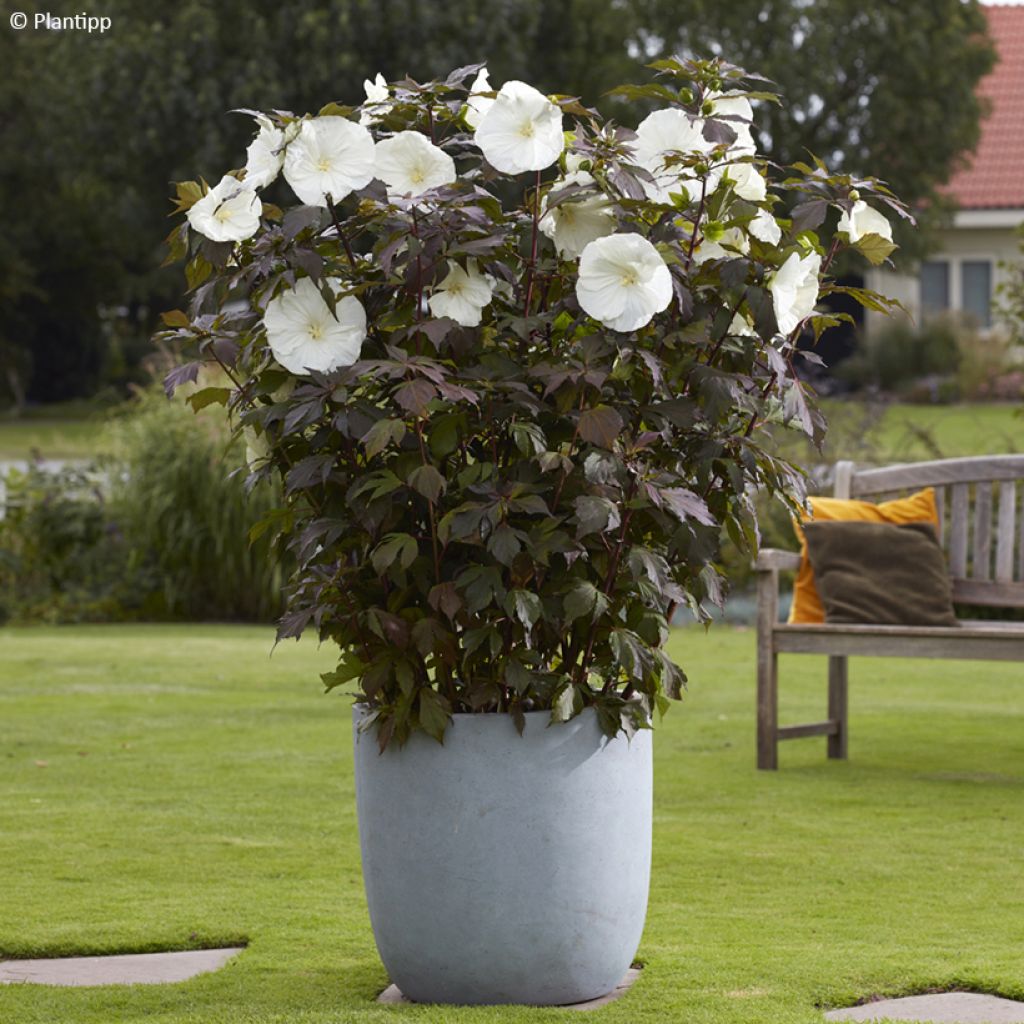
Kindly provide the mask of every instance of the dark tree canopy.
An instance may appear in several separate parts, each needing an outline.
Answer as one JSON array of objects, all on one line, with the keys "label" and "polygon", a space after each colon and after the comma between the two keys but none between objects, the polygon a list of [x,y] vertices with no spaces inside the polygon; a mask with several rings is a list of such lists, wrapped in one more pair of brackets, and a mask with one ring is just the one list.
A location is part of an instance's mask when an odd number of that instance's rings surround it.
[{"label": "dark tree canopy", "polygon": [[0,34],[0,201],[6,216],[0,243],[0,401],[27,385],[30,397],[44,400],[91,392],[103,379],[118,381],[145,346],[156,313],[175,304],[178,277],[159,270],[170,181],[203,172],[210,180],[243,163],[252,122],[240,115],[227,133],[223,113],[235,107],[315,109],[332,98],[359,103],[367,76],[430,78],[441,68],[487,60],[497,83],[517,76],[545,90],[576,93],[593,104],[614,84],[644,78],[637,61],[674,50],[723,55],[737,64],[758,68],[778,83],[790,106],[761,112],[764,150],[783,163],[801,158],[807,148],[837,165],[877,173],[908,201],[926,200],[977,138],[978,107],[972,89],[992,62],[976,0],[731,0],[466,0],[455,6],[420,0],[218,0],[187,0],[159,6],[137,0],[107,0],[103,12],[114,24],[106,35],[25,30]]}]

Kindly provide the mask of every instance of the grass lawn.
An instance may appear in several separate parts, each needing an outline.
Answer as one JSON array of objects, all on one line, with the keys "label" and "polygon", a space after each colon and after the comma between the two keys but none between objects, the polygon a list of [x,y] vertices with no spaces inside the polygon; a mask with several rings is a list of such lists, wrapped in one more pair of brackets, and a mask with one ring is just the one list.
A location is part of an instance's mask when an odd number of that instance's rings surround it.
[{"label": "grass lawn", "polygon": [[21,460],[29,458],[35,450],[47,459],[89,459],[100,452],[105,423],[105,413],[86,402],[70,402],[28,409],[19,419],[0,417],[0,460]]},{"label": "grass lawn", "polygon": [[[269,658],[270,634],[256,627],[49,627],[0,632],[0,956],[34,956],[154,950],[249,942],[249,949],[220,972],[171,986],[93,989],[0,986],[0,1021],[21,1024],[237,1022],[565,1022],[565,1011],[551,1009],[379,1007],[373,999],[387,981],[374,949],[361,886],[346,700],[321,696],[315,674],[333,661],[312,643],[282,646]],[[690,694],[665,720],[656,739],[655,860],[648,923],[640,951],[645,970],[633,990],[598,1016],[605,1022],[821,1024],[820,1009],[866,996],[957,985],[1024,998],[1024,666],[864,659],[853,664],[851,761],[826,762],[823,739],[784,744],[778,774],[753,770],[753,634],[746,630],[677,630],[671,649],[692,676]],[[820,717],[824,702],[824,659],[791,657],[782,659],[784,721]]]}]

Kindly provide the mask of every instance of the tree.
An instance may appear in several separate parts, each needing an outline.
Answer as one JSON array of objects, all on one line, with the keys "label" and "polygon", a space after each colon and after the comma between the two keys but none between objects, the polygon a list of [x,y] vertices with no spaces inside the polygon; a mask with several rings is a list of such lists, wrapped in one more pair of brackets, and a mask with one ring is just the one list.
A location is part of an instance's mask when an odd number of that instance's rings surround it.
[{"label": "tree", "polygon": [[634,44],[651,58],[681,51],[724,55],[742,66],[758,68],[777,85],[787,105],[759,109],[760,148],[780,163],[791,163],[813,152],[833,169],[863,174],[868,167],[921,212],[921,232],[904,232],[900,240],[904,257],[914,257],[927,245],[928,233],[950,208],[938,190],[978,142],[982,107],[974,89],[996,60],[978,0],[772,0],[637,0]]},{"label": "tree", "polygon": [[156,7],[140,0],[108,0],[103,12],[114,25],[105,35],[34,30],[0,32],[0,198],[6,217],[0,244],[0,387],[41,401],[89,392],[115,371],[111,348],[119,337],[137,354],[144,352],[158,312],[175,304],[177,277],[159,269],[170,181],[200,172],[209,179],[241,164],[253,124],[239,115],[225,128],[223,113],[234,108],[308,109],[324,96],[359,103],[366,76],[432,78],[437,69],[487,60],[495,83],[519,77],[544,89],[567,89],[614,112],[605,91],[635,75],[636,58],[677,50],[722,53],[735,63],[766,68],[792,102],[780,112],[763,104],[763,147],[779,162],[793,162],[810,149],[840,168],[875,170],[909,201],[935,203],[935,187],[977,138],[978,107],[972,89],[992,63],[979,6],[957,0],[861,0],[630,0],[465,0],[454,7],[421,0],[218,0],[186,0]]}]

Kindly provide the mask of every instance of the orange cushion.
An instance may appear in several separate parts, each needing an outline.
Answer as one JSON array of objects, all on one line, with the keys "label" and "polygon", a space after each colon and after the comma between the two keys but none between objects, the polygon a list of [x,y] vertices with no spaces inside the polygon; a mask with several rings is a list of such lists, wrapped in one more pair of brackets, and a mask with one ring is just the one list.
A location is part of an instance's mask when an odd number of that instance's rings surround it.
[{"label": "orange cushion", "polygon": [[[929,487],[906,497],[877,504],[861,500],[814,497],[809,498],[811,513],[808,518],[818,521],[861,521],[897,524],[916,522],[929,522],[938,527],[938,516],[934,489]],[[792,623],[821,623],[825,621],[824,609],[816,587],[805,536],[798,522],[794,520],[794,529],[801,547],[801,563],[794,586],[793,600],[788,621]]]}]

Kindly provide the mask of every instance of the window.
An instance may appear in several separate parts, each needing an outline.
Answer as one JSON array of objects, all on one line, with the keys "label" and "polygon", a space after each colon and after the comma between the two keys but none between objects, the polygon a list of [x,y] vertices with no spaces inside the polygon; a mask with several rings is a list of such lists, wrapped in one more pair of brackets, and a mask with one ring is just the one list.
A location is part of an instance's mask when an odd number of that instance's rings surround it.
[{"label": "window", "polygon": [[944,261],[931,261],[922,263],[920,270],[920,289],[922,310],[925,314],[939,312],[950,309],[950,282],[949,263]]},{"label": "window", "polygon": [[971,315],[981,327],[989,327],[991,323],[991,306],[992,266],[990,261],[980,260],[976,261],[964,261],[961,265],[961,306],[963,311]]}]

